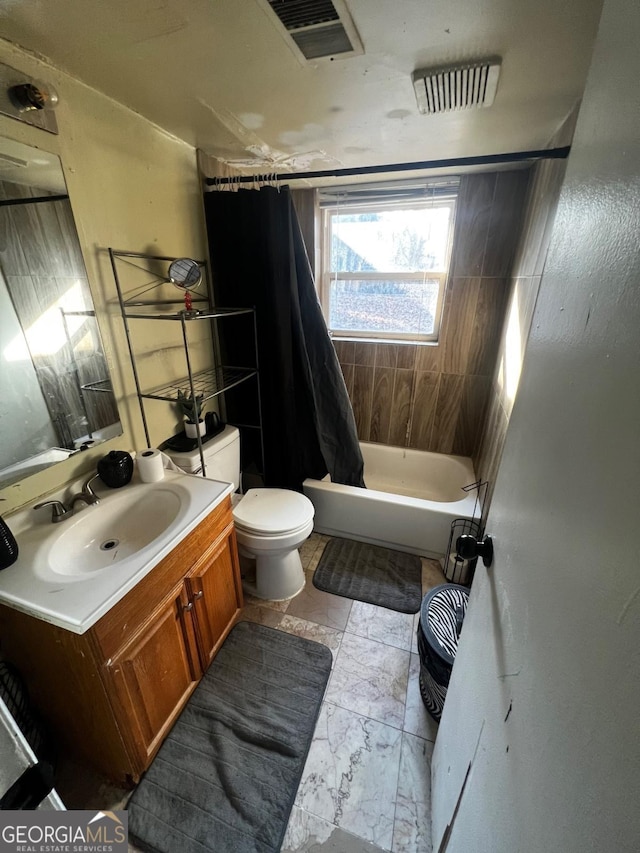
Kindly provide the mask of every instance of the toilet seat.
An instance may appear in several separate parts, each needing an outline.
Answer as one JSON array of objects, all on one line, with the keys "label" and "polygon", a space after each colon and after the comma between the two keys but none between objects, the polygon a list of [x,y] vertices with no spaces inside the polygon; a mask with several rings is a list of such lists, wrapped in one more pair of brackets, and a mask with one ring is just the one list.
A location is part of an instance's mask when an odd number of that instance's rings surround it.
[{"label": "toilet seat", "polygon": [[305,538],[310,534],[306,531],[309,525],[313,526],[313,519],[298,527],[278,533],[266,534],[262,532],[258,532],[251,528],[245,527],[237,523],[234,517],[234,523],[237,535],[242,535],[265,542],[273,542],[280,540],[288,539],[305,533]]},{"label": "toilet seat", "polygon": [[310,500],[305,496],[297,492],[281,489],[260,488],[249,490],[233,509],[234,521],[238,529],[264,538],[279,537],[285,534],[293,534],[304,529],[313,520],[314,508]]}]

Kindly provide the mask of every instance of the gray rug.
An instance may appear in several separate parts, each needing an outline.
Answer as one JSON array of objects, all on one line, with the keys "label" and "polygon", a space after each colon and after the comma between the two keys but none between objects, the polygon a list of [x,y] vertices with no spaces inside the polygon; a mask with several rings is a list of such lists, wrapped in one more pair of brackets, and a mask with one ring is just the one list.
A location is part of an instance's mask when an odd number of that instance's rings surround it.
[{"label": "gray rug", "polygon": [[404,613],[416,613],[420,608],[422,596],[421,577],[422,573],[420,557],[381,547],[346,539],[333,538],[326,546],[313,577],[313,583],[318,589],[337,595],[373,604]]},{"label": "gray rug", "polygon": [[131,841],[142,849],[168,853],[266,853],[280,849],[307,755],[332,662],[331,651],[318,643],[253,623],[241,622],[233,628],[130,800],[128,808]]}]

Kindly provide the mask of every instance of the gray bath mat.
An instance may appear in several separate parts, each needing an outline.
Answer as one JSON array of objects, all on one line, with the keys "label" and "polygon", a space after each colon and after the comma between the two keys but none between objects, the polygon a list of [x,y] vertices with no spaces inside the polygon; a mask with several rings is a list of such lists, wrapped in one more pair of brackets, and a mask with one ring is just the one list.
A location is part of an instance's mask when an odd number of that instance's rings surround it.
[{"label": "gray bath mat", "polygon": [[241,622],[233,628],[130,800],[128,821],[132,842],[143,849],[167,853],[268,853],[279,850],[300,780],[331,666],[331,651],[318,643],[253,623]]},{"label": "gray bath mat", "polygon": [[421,559],[417,556],[348,539],[333,538],[326,546],[313,577],[313,583],[318,589],[341,596],[373,604],[404,613],[416,613],[420,608],[422,595],[421,582]]}]

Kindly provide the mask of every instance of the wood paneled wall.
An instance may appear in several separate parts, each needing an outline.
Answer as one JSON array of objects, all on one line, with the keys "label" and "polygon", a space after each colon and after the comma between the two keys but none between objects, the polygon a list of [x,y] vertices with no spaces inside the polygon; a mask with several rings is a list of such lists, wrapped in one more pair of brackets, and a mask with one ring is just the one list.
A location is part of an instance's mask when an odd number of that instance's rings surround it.
[{"label": "wood paneled wall", "polygon": [[520,231],[529,176],[528,170],[462,176],[458,201],[450,273],[445,295],[440,338],[438,344],[388,344],[334,340],[354,410],[360,440],[438,452],[471,456],[478,452],[509,292],[510,275]]}]

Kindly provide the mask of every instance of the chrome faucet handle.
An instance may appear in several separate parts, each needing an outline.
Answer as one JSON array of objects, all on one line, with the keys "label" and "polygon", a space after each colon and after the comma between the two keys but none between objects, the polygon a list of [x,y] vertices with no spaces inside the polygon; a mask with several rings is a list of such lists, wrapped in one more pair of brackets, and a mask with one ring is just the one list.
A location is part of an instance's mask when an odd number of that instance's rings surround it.
[{"label": "chrome faucet handle", "polygon": [[92,473],[87,479],[84,484],[84,488],[90,488],[90,484],[101,477],[98,473]]},{"label": "chrome faucet handle", "polygon": [[52,514],[51,521],[54,523],[59,523],[72,514],[72,510],[68,509],[63,503],[57,500],[49,500],[37,504],[32,508],[35,510],[48,506],[52,506]]},{"label": "chrome faucet handle", "polygon": [[99,474],[95,473],[90,476],[85,482],[82,488],[82,492],[88,499],[86,502],[89,504],[96,504],[100,502],[100,499],[94,491],[91,485],[95,480],[99,479]]}]

